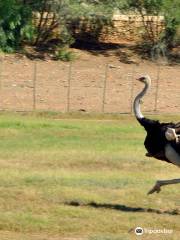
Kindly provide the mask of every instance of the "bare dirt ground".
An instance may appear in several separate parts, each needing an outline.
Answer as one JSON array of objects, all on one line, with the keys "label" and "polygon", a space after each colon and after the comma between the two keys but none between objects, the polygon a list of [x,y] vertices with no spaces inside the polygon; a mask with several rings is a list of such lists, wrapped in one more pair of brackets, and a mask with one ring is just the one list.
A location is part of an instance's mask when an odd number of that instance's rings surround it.
[{"label": "bare dirt ground", "polygon": [[62,112],[73,111],[99,112],[116,113],[131,113],[132,107],[132,102],[136,94],[142,89],[142,85],[135,80],[138,77],[143,74],[149,74],[152,79],[152,88],[145,99],[142,107],[144,111],[152,113],[180,113],[180,96],[179,92],[180,86],[180,68],[178,64],[170,65],[153,63],[152,61],[143,60],[137,55],[126,49],[122,49],[99,51],[86,51],[73,49],[76,55],[76,60],[71,63],[51,60],[48,56],[42,60],[38,58],[31,59],[21,55],[1,55],[0,70],[0,110],[6,110],[29,111],[35,110],[58,111]]}]

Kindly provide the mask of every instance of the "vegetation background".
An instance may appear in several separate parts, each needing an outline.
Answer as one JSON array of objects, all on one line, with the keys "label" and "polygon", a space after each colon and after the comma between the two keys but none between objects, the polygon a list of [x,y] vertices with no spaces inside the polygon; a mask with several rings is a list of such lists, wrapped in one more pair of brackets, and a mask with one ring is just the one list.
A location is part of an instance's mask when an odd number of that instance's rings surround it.
[{"label": "vegetation background", "polygon": [[[98,41],[98,35],[103,27],[107,25],[113,27],[112,22],[112,16],[114,12],[118,10],[121,13],[127,13],[134,12],[141,15],[143,17],[146,15],[152,15],[156,16],[163,15],[165,18],[165,27],[163,32],[157,39],[149,30],[147,26],[145,26],[144,42],[140,44],[148,51],[156,46],[162,46],[167,51],[179,43],[180,11],[180,2],[177,0],[126,0],[117,0],[113,1],[103,0],[31,0],[1,0],[0,5],[0,50],[7,52],[12,52],[22,49],[24,45],[32,45],[38,47],[42,47],[47,50],[49,47],[53,49],[56,56],[63,60],[71,59],[71,54],[68,53],[67,48],[77,41],[78,41],[78,37],[75,33],[75,29],[78,27],[83,35],[87,28],[91,29],[90,36],[94,41]],[[58,27],[60,28],[59,35],[53,40],[53,30]],[[34,23],[35,13],[38,13],[39,19],[38,23]],[[52,16],[51,20],[48,20],[50,15]]]}]

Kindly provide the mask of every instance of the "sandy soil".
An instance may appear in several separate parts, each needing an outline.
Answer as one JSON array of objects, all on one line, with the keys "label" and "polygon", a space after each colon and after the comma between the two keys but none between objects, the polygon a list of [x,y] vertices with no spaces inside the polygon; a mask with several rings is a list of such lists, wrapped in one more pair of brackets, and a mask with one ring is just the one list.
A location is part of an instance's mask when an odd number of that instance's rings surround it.
[{"label": "sandy soil", "polygon": [[143,74],[149,74],[152,78],[152,88],[145,99],[142,107],[144,111],[148,112],[171,113],[180,113],[180,69],[179,65],[169,65],[153,63],[149,61],[145,61],[136,55],[119,50],[113,51],[90,52],[74,49],[77,59],[70,64],[66,62],[54,61],[48,58],[44,60],[37,59],[33,60],[23,56],[17,55],[1,55],[0,70],[0,110],[9,110],[26,111],[37,110],[58,111],[62,112],[73,111],[100,112],[115,113],[131,113],[133,99],[143,86],[134,79]]}]

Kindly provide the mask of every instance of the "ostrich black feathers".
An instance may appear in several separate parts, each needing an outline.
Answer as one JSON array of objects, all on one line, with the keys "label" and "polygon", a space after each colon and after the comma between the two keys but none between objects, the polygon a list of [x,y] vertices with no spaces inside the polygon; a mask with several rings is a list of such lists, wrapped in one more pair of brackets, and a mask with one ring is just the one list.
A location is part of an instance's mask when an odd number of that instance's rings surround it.
[{"label": "ostrich black feathers", "polygon": [[147,133],[147,135],[145,139],[144,144],[145,147],[148,152],[149,156],[155,157],[155,158],[169,162],[165,156],[164,149],[166,144],[169,143],[170,143],[177,152],[180,153],[180,144],[179,144],[174,141],[168,142],[168,141],[165,136],[165,131],[166,133],[167,128],[175,128],[175,130],[178,126],[180,129],[180,123],[176,124],[172,122],[166,123],[161,123],[157,120],[151,120],[144,117],[144,118],[138,120],[140,123],[145,129]]}]

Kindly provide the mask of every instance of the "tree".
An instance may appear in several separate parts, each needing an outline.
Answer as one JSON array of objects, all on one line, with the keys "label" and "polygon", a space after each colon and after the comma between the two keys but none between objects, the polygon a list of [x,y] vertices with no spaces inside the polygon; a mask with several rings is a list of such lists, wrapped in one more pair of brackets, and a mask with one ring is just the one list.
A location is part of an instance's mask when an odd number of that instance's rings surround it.
[{"label": "tree", "polygon": [[[152,50],[150,49],[155,49],[155,50],[164,52],[164,54],[166,50],[170,49],[174,46],[177,34],[178,34],[178,29],[180,25],[180,1],[178,0],[135,0],[137,1],[132,0],[128,0],[127,2],[126,9],[130,9],[135,11],[142,16],[145,32],[145,34],[143,35],[148,52]],[[164,31],[158,31],[158,25],[156,22],[155,24],[151,21],[146,21],[148,22],[144,22],[145,16],[153,16],[157,16],[157,17],[161,15],[164,16],[165,21],[164,22]]]},{"label": "tree", "polygon": [[165,17],[165,31],[163,37],[163,39],[166,43],[168,48],[172,48],[175,45],[180,43],[180,37],[179,33],[180,27],[180,1],[178,0],[164,0],[163,3],[162,10]]},{"label": "tree", "polygon": [[29,9],[30,8],[24,8],[20,1],[12,0],[1,0],[0,3],[0,17],[1,15],[0,24],[0,48],[4,51],[11,52],[16,49],[20,47],[21,44],[24,37],[28,37],[27,30],[27,26],[31,18],[31,13]]},{"label": "tree", "polygon": [[103,25],[108,24],[114,8],[115,4],[105,0],[37,0],[25,0],[23,2],[24,6],[30,7],[35,16],[39,16],[36,23],[36,35],[34,43],[36,45],[40,45],[45,44],[52,38],[53,32],[59,28],[59,38],[62,44],[66,42],[67,43],[71,44],[73,40],[72,37],[75,33],[74,31],[76,27],[80,28],[81,32],[85,31],[85,26],[90,28],[93,33],[91,34],[95,36],[98,32],[99,28]]},{"label": "tree", "polygon": [[54,36],[55,31],[57,40],[58,38],[60,46],[67,45],[71,45],[76,37],[83,35],[88,39],[90,38],[97,41],[102,28],[107,25],[111,24],[111,17],[115,8],[119,7],[119,3],[125,1],[115,0],[117,1],[101,0],[0,0],[0,14],[1,18],[0,23],[0,48],[5,51],[11,51],[20,47],[27,40],[36,46],[41,46],[48,43]]}]

